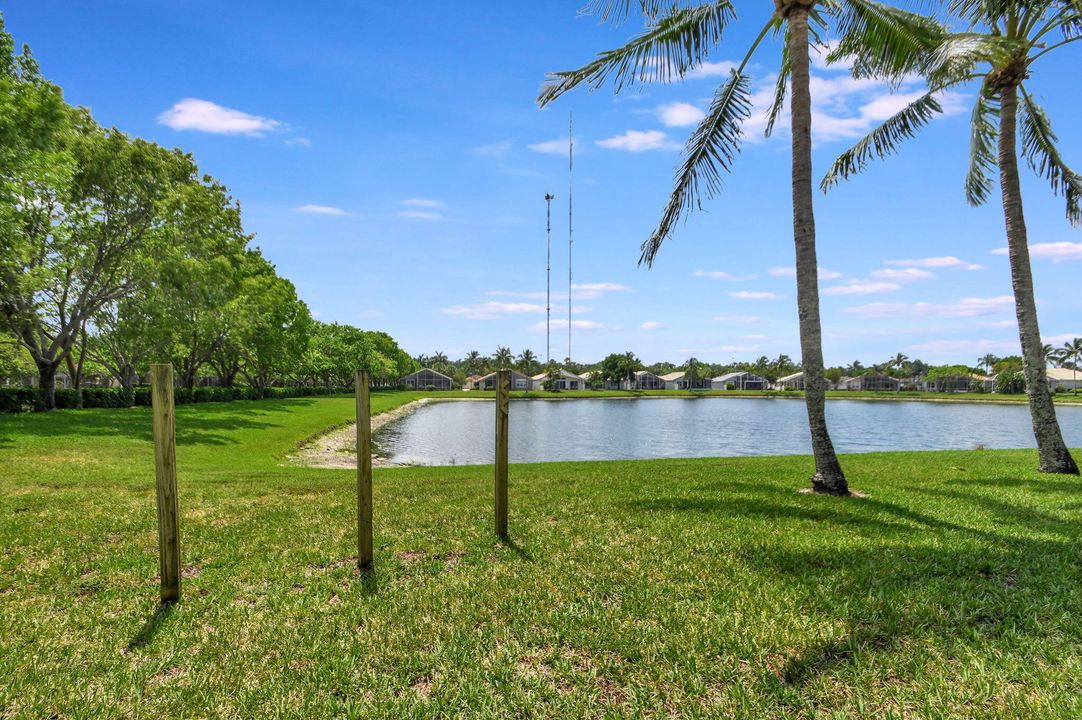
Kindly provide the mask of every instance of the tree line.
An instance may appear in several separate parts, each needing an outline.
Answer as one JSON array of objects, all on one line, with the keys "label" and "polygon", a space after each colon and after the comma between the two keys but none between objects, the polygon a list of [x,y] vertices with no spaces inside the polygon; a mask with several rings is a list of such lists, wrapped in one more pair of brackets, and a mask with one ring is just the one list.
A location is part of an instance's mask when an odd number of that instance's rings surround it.
[{"label": "tree line", "polygon": [[17,50],[0,17],[0,279],[0,373],[4,378],[35,375],[47,408],[54,408],[57,372],[65,372],[76,389],[90,372],[104,374],[129,391],[152,362],[173,362],[180,384],[192,388],[203,374],[214,374],[226,388],[240,382],[259,389],[282,383],[349,385],[358,365],[378,380],[391,380],[411,371],[416,364],[388,334],[316,321],[290,281],[280,276],[244,231],[239,204],[219,181],[200,171],[191,155],[100,126],[87,109],[66,104],[60,88],[43,77],[28,47]]}]

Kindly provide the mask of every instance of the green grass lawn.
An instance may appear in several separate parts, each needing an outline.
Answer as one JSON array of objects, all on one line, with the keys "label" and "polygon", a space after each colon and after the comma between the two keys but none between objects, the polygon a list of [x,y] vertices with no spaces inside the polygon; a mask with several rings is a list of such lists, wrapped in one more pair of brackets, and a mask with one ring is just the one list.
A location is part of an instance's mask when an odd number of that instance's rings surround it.
[{"label": "green grass lawn", "polygon": [[[375,477],[376,573],[366,580],[354,568],[354,473],[293,467],[283,456],[309,435],[350,417],[352,398],[334,397],[180,406],[176,412],[184,579],[180,604],[159,610],[150,410],[96,410],[0,417],[0,718],[401,717],[1079,718],[1082,708],[1082,480],[1037,475],[1033,450],[869,454],[843,458],[852,483],[869,497],[842,499],[801,494],[810,460],[800,457],[552,464],[511,467],[511,545],[493,541],[490,467],[378,469]],[[417,395],[375,394],[374,405],[385,410]]]}]

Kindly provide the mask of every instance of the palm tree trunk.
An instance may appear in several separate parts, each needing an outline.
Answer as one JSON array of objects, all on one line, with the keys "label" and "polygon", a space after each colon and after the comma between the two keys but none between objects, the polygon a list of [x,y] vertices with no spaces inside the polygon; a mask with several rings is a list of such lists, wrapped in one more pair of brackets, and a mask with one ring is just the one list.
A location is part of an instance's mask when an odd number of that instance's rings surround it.
[{"label": "palm tree trunk", "polygon": [[1026,227],[1024,218],[1017,162],[1016,139],[1017,86],[1009,85],[1001,90],[1000,119],[998,153],[1002,199],[1017,319],[1023,356],[1023,366],[1033,428],[1038,447],[1040,472],[1079,474],[1079,470],[1062,437],[1049,387],[1036,309]]},{"label": "palm tree trunk", "polygon": [[817,492],[838,495],[849,495],[849,489],[829,435],[825,414],[825,386],[822,349],[812,184],[810,71],[808,40],[808,6],[793,4],[788,9],[789,35],[789,49],[792,66],[791,127],[792,137],[792,189],[794,238],[796,254],[796,277],[800,338],[805,384],[805,398],[816,470],[812,480],[813,489]]}]

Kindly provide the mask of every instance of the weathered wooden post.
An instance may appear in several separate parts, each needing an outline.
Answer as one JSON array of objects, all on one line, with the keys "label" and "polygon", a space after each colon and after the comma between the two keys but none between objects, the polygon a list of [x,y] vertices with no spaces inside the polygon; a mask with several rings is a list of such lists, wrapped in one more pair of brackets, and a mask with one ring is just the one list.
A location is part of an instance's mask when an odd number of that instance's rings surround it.
[{"label": "weathered wooden post", "polygon": [[372,495],[371,420],[369,374],[364,370],[357,370],[355,375],[356,397],[357,490],[358,546],[358,567],[362,572],[371,569],[373,560]]},{"label": "weathered wooden post", "polygon": [[511,370],[499,370],[496,397],[495,456],[495,533],[501,540],[508,539],[508,437],[509,401],[511,377]]},{"label": "weathered wooden post", "polygon": [[176,602],[180,596],[180,558],[175,448],[175,427],[173,377],[172,364],[151,364],[153,434],[155,442],[155,460],[159,538],[160,598],[162,603]]}]

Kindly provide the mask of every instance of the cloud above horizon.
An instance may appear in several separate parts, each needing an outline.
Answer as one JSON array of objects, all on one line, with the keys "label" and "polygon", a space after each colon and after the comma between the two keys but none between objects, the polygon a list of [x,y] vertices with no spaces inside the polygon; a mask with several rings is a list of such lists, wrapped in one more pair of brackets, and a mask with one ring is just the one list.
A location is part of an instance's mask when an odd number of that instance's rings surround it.
[{"label": "cloud above horizon", "polygon": [[210,101],[194,98],[185,98],[158,115],[157,119],[159,123],[176,130],[188,130],[222,134],[244,135],[252,137],[260,137],[283,127],[283,123],[277,120],[248,113],[220,105]]},{"label": "cloud above horizon", "polygon": [[344,216],[348,214],[344,209],[338,207],[325,205],[313,204],[306,204],[296,208],[297,212],[330,216]]},{"label": "cloud above horizon", "polygon": [[[1030,255],[1037,258],[1050,259],[1054,262],[1082,260],[1082,243],[1062,242],[1030,244],[1029,249]],[[991,254],[1004,256],[1008,254],[1008,248],[1002,247],[991,251]]]},{"label": "cloud above horizon", "polygon": [[597,145],[604,148],[635,153],[650,151],[668,151],[679,150],[682,146],[671,138],[665,132],[658,130],[641,131],[637,130],[627,130],[623,134],[600,140],[594,141]]}]

